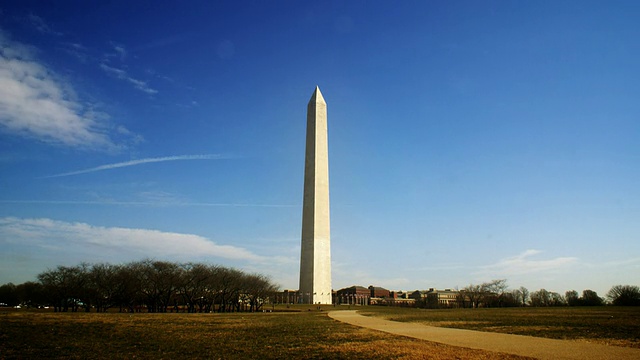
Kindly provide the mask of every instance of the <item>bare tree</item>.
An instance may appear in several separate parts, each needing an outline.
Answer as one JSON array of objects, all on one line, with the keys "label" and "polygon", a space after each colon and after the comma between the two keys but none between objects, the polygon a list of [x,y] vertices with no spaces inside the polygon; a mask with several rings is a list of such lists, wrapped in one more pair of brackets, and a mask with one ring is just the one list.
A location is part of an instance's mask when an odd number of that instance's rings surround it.
[{"label": "bare tree", "polygon": [[460,292],[461,296],[463,296],[463,301],[468,301],[471,308],[478,308],[482,301],[484,297],[484,290],[482,285],[477,285],[471,284],[463,288]]},{"label": "bare tree", "polygon": [[506,279],[500,279],[498,280],[493,280],[489,282],[481,284],[481,288],[483,293],[483,299],[486,307],[501,307],[505,306],[506,300],[505,298],[508,287]]},{"label": "bare tree", "polygon": [[87,271],[88,265],[84,263],[74,267],[59,266],[55,269],[46,271],[38,275],[38,279],[43,286],[43,290],[47,294],[49,302],[52,304],[56,312],[60,311],[67,312],[70,308],[73,312],[77,311],[81,303],[89,302],[84,286],[87,280]]},{"label": "bare tree", "polygon": [[527,301],[529,297],[529,292],[527,288],[522,286],[518,289],[514,289],[511,293],[516,304],[514,305],[523,307],[527,305]]},{"label": "bare tree", "polygon": [[[43,272],[38,275],[39,283],[34,283],[48,296],[43,302],[53,305],[56,311],[77,311],[82,305],[87,312],[94,308],[99,312],[106,312],[110,307],[119,306],[121,312],[126,309],[131,312],[140,311],[142,307],[146,307],[147,312],[164,312],[185,309],[190,312],[216,310],[222,312],[245,311],[258,311],[276,291],[276,287],[267,276],[256,274],[247,274],[239,270],[209,265],[193,263],[182,264],[147,259],[123,265],[97,264],[91,265],[84,263],[74,267],[59,266],[55,269]],[[6,298],[17,304],[15,297],[17,287],[11,283],[0,287],[0,300]],[[35,292],[30,297],[36,299]]]},{"label": "bare tree", "polygon": [[145,295],[149,312],[167,312],[168,307],[171,303],[171,300],[177,289],[177,283],[180,276],[179,269],[177,264],[163,261],[156,261],[146,260],[142,262],[141,274],[142,284],[141,290]]},{"label": "bare tree", "polygon": [[243,293],[246,294],[250,306],[249,311],[253,312],[261,309],[264,304],[276,291],[276,286],[272,283],[268,277],[258,274],[252,274],[247,276],[243,279],[245,284]]},{"label": "bare tree", "polygon": [[545,289],[540,289],[540,290],[532,292],[530,296],[530,298],[531,306],[538,307],[550,306],[551,301],[551,297],[549,292]]},{"label": "bare tree", "polygon": [[216,293],[218,301],[218,312],[231,312],[240,310],[240,304],[239,300],[240,290],[240,284],[239,280],[242,273],[235,269],[221,268],[216,273],[213,283],[216,289]]},{"label": "bare tree", "polygon": [[580,300],[577,291],[573,290],[572,290],[565,292],[565,297],[566,301],[569,306],[576,306],[580,305]]},{"label": "bare tree", "polygon": [[558,293],[554,292],[550,292],[545,289],[541,289],[530,294],[530,298],[531,306],[537,307],[556,306],[563,306],[567,304],[564,297]]},{"label": "bare tree", "polygon": [[565,298],[560,294],[556,292],[550,292],[550,306],[563,306],[567,305]]},{"label": "bare tree", "polygon": [[597,292],[590,290],[583,290],[582,296],[580,300],[581,305],[586,306],[599,306],[604,304],[604,300],[600,297],[597,294]]},{"label": "bare tree", "polygon": [[95,307],[97,312],[105,312],[110,308],[118,304],[119,296],[122,291],[122,287],[126,284],[121,275],[123,266],[119,265],[104,264],[94,264],[91,268],[88,275],[89,279],[87,283],[89,289],[87,290],[91,297],[93,306]]},{"label": "bare tree", "polygon": [[114,280],[118,286],[117,287],[115,293],[115,303],[119,308],[119,312],[124,312],[125,310],[131,313],[135,312],[143,302],[143,297],[141,292],[139,291],[142,285],[140,283],[140,279],[136,272],[138,263],[130,263],[119,267]]},{"label": "bare tree", "polygon": [[506,298],[508,287],[506,279],[502,279],[498,280],[494,280],[477,285],[471,284],[461,290],[459,296],[458,302],[464,307],[468,301],[470,307],[475,308],[482,306],[490,307],[493,306],[504,306],[506,302],[513,302]]},{"label": "bare tree", "polygon": [[209,292],[208,284],[215,272],[215,267],[212,267],[202,264],[187,263],[182,265],[183,271],[181,274],[182,278],[179,282],[179,293],[182,297],[187,307],[188,312],[193,313],[197,311],[202,312],[207,304],[209,303],[208,299],[214,297]]},{"label": "bare tree", "polygon": [[640,306],[640,289],[638,286],[626,285],[616,285],[611,288],[607,294],[607,298],[610,300],[613,305],[622,306]]},{"label": "bare tree", "polygon": [[521,297],[522,306],[526,306],[527,302],[529,298],[529,291],[526,287],[522,286],[519,289]]}]

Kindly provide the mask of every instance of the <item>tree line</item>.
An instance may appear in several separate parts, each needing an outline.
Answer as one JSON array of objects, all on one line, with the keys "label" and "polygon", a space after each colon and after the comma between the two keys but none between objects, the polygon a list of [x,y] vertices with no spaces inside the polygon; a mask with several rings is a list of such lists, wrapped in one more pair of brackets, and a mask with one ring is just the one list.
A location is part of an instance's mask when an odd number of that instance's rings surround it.
[{"label": "tree line", "polygon": [[178,263],[163,261],[144,260],[123,264],[112,264],[106,263],[92,264],[84,263],[74,266],[60,266],[38,274],[37,280],[17,285],[11,283],[0,286],[0,302],[9,306],[52,307],[56,312],[85,311],[107,312],[110,308],[117,308],[119,312],[166,312],[181,311],[193,313],[198,312],[222,312],[259,311],[277,291],[278,287],[266,276],[258,274],[249,274],[236,269],[199,263]]},{"label": "tree line", "polygon": [[567,291],[564,295],[544,289],[531,292],[523,286],[517,289],[509,289],[505,278],[479,284],[470,284],[459,291],[455,304],[459,307],[477,308],[482,307],[506,307],[529,306],[537,307],[560,306],[598,306],[608,304],[623,306],[640,306],[640,287],[631,285],[615,285],[608,292],[605,298],[600,297],[595,291],[587,289],[580,296],[576,290]]}]

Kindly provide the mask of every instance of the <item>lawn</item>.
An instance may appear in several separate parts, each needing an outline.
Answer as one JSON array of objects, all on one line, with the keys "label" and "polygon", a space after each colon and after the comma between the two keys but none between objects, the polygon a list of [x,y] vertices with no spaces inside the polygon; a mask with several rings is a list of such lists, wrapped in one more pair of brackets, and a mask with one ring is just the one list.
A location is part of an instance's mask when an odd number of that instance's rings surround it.
[{"label": "lawn", "polygon": [[[328,307],[319,312],[315,307],[275,308],[291,312],[217,314],[195,314],[173,313],[160,314],[92,313],[55,313],[48,311],[8,310],[0,311],[0,359],[41,358],[101,359],[128,358],[159,359],[163,358],[264,359],[288,358],[305,359],[363,359],[380,358],[413,359],[523,359],[516,356],[462,348],[411,339],[356,327],[334,321],[326,316],[326,310],[341,309]],[[579,339],[622,346],[640,347],[640,309],[618,307],[477,309],[427,310],[372,306],[368,307],[354,307],[366,315],[379,316],[398,321],[420,322],[431,325],[566,339]]]},{"label": "lawn", "polygon": [[382,358],[417,359],[524,359],[517,356],[460,348],[401,337],[356,327],[334,321],[326,316],[326,311],[320,311],[297,308],[298,312],[211,314],[189,314],[177,313],[155,314],[138,313],[134,314],[114,313],[60,313],[18,310],[0,311],[0,359],[30,359],[37,358],[62,359],[121,359],[125,358],[162,359],[206,358],[217,359],[279,359],[284,358],[307,359],[361,359]]},{"label": "lawn", "polygon": [[418,322],[433,326],[445,327],[534,336],[557,339],[581,340],[619,346],[640,348],[640,307],[618,307],[610,306],[588,307],[511,308],[463,309],[412,309],[392,307],[371,307],[361,310],[362,315],[380,316],[390,320],[409,322]]}]

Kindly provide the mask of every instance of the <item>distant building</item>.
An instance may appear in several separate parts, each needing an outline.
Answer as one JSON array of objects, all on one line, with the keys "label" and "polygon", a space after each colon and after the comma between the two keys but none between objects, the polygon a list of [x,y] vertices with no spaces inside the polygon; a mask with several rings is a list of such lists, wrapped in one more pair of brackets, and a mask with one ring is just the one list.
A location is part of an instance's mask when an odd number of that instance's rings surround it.
[{"label": "distant building", "polygon": [[[460,291],[453,289],[448,289],[440,290],[433,288],[426,290],[417,290],[410,292],[400,290],[392,291],[384,288],[371,285],[367,288],[362,286],[355,285],[332,292],[332,303],[336,305],[377,305],[394,306],[439,308],[450,307],[458,307],[459,303]],[[301,303],[300,298],[305,295],[298,290],[284,290],[277,293],[275,299],[276,303],[283,304],[290,304]]]},{"label": "distant building", "polygon": [[434,288],[430,288],[429,290],[417,290],[411,293],[409,297],[417,302],[422,305],[433,308],[440,307],[457,307],[457,302],[459,291],[450,289],[438,290]]},{"label": "distant building", "polygon": [[416,301],[420,301],[421,300],[426,299],[427,295],[427,291],[425,290],[416,290],[410,294],[409,297],[410,298]]},{"label": "distant building", "polygon": [[373,298],[386,298],[390,297],[390,291],[384,288],[380,287],[375,287],[371,285],[367,288],[370,290],[370,297]]},{"label": "distant building", "polygon": [[369,305],[370,303],[371,293],[370,289],[360,286],[355,285],[353,286],[341,289],[336,292],[336,303],[345,305]]},{"label": "distant building", "polygon": [[372,285],[367,288],[355,285],[353,286],[341,289],[336,292],[336,304],[351,305],[375,305],[398,306],[408,306],[410,307],[415,305],[415,300],[410,298],[408,293],[400,291],[391,291],[381,287],[377,287]]},{"label": "distant building", "polygon": [[442,307],[457,307],[458,303],[457,303],[459,291],[451,289],[438,290],[431,288],[429,291],[427,296],[433,301],[437,301],[438,305]]},{"label": "distant building", "polygon": [[394,306],[407,307],[414,307],[415,305],[415,301],[414,299],[406,298],[387,298],[380,302],[380,305]]},{"label": "distant building", "polygon": [[415,304],[415,300],[409,297],[410,293],[399,290],[401,291],[389,291],[389,295],[384,297],[374,298],[371,299],[371,304],[374,305],[397,306],[408,307],[413,307]]},{"label": "distant building", "polygon": [[401,290],[397,290],[399,291],[390,291],[390,297],[394,299],[407,299],[411,298],[409,296],[410,294]]},{"label": "distant building", "polygon": [[298,300],[299,294],[297,290],[290,290],[286,289],[282,291],[277,293],[276,292],[275,301],[276,303],[281,304],[294,304],[298,302]]},{"label": "distant building", "polygon": [[390,298],[390,291],[384,288],[371,285],[367,288],[370,290],[370,305],[381,305],[386,304],[386,299]]}]

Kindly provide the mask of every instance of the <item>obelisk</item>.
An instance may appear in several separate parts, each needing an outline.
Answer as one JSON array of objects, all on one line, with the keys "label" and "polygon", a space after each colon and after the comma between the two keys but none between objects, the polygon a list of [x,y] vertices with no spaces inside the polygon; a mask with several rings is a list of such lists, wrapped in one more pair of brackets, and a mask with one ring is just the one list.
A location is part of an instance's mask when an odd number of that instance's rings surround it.
[{"label": "obelisk", "polygon": [[301,247],[299,302],[306,304],[332,304],[330,236],[329,191],[328,156],[327,119],[326,102],[317,86],[308,104],[307,113],[306,148],[304,182]]}]

